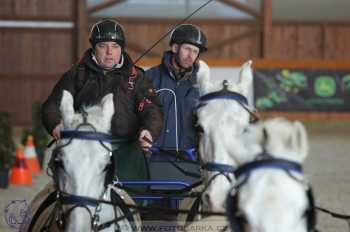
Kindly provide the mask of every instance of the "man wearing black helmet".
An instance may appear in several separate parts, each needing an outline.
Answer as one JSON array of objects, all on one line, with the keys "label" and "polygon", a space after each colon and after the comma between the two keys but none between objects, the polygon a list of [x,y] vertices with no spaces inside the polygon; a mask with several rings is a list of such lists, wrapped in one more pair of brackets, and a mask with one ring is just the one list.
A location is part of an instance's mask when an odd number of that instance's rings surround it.
[{"label": "man wearing black helmet", "polygon": [[159,95],[163,109],[164,120],[163,121],[163,128],[160,137],[155,141],[155,145],[166,150],[176,150],[183,151],[193,149],[196,145],[196,135],[194,127],[193,114],[194,109],[199,97],[198,89],[194,85],[196,81],[199,68],[198,62],[200,54],[207,50],[207,40],[205,35],[199,27],[189,24],[182,24],[175,28],[171,35],[170,42],[170,50],[165,52],[161,64],[146,71],[146,76],[151,80]]},{"label": "man wearing black helmet", "polygon": [[[126,41],[123,30],[120,24],[113,20],[101,20],[92,26],[90,37],[91,48],[86,51],[81,61],[68,70],[59,81],[46,101],[43,105],[42,112],[42,116],[43,124],[51,135],[59,140],[62,121],[59,109],[59,105],[63,90],[69,91],[74,97],[74,107],[77,112],[83,105],[93,105],[99,103],[104,95],[110,93],[114,93],[114,101],[115,113],[112,118],[111,125],[111,134],[117,138],[133,140],[131,143],[118,151],[118,174],[127,178],[139,178],[137,171],[145,168],[140,166],[143,160],[143,155],[140,159],[141,150],[135,141],[138,140],[139,145],[146,151],[152,146],[151,142],[159,135],[162,124],[162,114],[158,105],[158,100],[152,85],[144,76],[143,70],[134,66],[131,59],[125,50],[125,43]],[[120,161],[119,159],[129,159],[132,161]],[[135,164],[136,160],[140,160],[139,164]],[[119,147],[120,144],[113,144]]]}]

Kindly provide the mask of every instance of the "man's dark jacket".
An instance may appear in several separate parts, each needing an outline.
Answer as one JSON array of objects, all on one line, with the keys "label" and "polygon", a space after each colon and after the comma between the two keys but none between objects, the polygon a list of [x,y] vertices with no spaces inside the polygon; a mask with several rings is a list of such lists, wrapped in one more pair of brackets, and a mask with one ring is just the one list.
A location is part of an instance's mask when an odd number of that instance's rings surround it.
[{"label": "man's dark jacket", "polygon": [[[194,126],[194,119],[193,114],[199,98],[199,94],[198,89],[194,87],[196,80],[199,66],[195,63],[190,73],[178,81],[171,66],[172,52],[170,51],[166,51],[163,56],[162,63],[146,71],[146,76],[152,81],[153,85],[157,90],[166,89],[170,89],[175,92],[177,104],[178,128],[178,135],[179,149],[184,150],[196,147],[196,134]],[[163,126],[161,134],[154,144],[165,149],[176,149],[175,110],[174,105],[175,103],[173,94],[167,90],[157,91],[162,105],[163,111]]]},{"label": "man's dark jacket", "polygon": [[92,58],[92,49],[88,49],[85,53],[84,57],[79,64],[74,65],[71,69],[67,71],[55,86],[51,94],[43,105],[42,112],[42,121],[49,133],[61,122],[61,115],[59,109],[63,90],[69,91],[72,95],[74,99],[74,108],[77,112],[82,106],[86,106],[98,104],[105,95],[109,93],[114,93],[114,102],[115,112],[112,118],[111,125],[111,131],[113,135],[119,138],[135,138],[140,129],[145,129],[149,130],[154,138],[157,138],[161,130],[162,124],[162,114],[159,105],[159,101],[151,83],[145,78],[143,70],[135,67],[126,52],[123,52],[124,62],[122,67],[108,71],[101,69]]}]

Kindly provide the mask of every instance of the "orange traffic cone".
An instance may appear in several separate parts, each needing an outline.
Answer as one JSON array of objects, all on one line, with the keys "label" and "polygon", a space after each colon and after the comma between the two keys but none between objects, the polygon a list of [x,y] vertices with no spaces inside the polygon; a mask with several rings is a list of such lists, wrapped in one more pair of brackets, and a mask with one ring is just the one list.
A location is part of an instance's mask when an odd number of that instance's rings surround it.
[{"label": "orange traffic cone", "polygon": [[14,166],[12,169],[10,177],[10,183],[13,184],[24,185],[28,185],[32,184],[32,177],[30,171],[26,166],[24,154],[22,145],[16,149],[16,161]]},{"label": "orange traffic cone", "polygon": [[40,167],[36,152],[33,143],[33,136],[29,135],[27,139],[26,145],[24,149],[24,154],[26,162],[26,164],[29,170],[33,173],[40,173]]}]

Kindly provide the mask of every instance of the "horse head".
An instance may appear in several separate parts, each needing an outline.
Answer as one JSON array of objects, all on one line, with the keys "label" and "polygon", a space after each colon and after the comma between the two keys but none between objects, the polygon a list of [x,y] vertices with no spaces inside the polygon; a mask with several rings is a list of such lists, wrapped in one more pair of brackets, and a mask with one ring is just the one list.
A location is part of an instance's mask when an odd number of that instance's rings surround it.
[{"label": "horse head", "polygon": [[240,165],[235,172],[237,180],[237,184],[232,190],[231,194],[228,198],[228,212],[233,230],[238,231],[253,232],[264,231],[275,232],[279,231],[290,232],[301,232],[312,231],[315,223],[314,204],[311,189],[303,177],[301,164],[307,156],[309,148],[307,134],[303,125],[297,121],[293,122],[282,118],[274,118],[249,126],[242,135],[240,146],[231,148],[237,154],[233,157],[240,157],[237,161]]},{"label": "horse head", "polygon": [[[82,113],[75,113],[73,105],[73,97],[69,92],[64,90],[63,93],[60,108],[64,129],[61,133],[62,137],[58,143],[57,149],[56,162],[60,163],[60,168],[57,169],[57,181],[61,192],[80,197],[87,197],[96,199],[100,199],[103,194],[105,189],[104,182],[106,174],[106,168],[110,161],[111,144],[98,138],[92,139],[80,138],[91,131],[90,135],[95,135],[98,133],[105,135],[110,132],[112,115],[114,114],[113,98],[113,94],[109,94],[104,97],[99,105],[84,108]],[[90,206],[81,207],[79,202],[75,202],[75,206],[80,206],[72,209],[68,217],[67,231],[91,231],[91,212],[95,208]],[[69,136],[64,137],[64,133],[70,133]]]},{"label": "horse head", "polygon": [[235,147],[235,144],[245,127],[249,124],[250,112],[247,99],[249,91],[252,86],[253,77],[251,67],[252,61],[248,61],[241,66],[239,77],[228,78],[222,83],[210,79],[209,67],[205,63],[201,62],[197,81],[200,94],[200,102],[197,109],[197,113],[199,132],[199,150],[201,161],[203,165],[204,184],[206,185],[206,189],[202,196],[203,204],[208,210],[224,210],[226,195],[234,179],[233,173],[227,169],[234,167],[237,163],[236,158],[230,154]]}]

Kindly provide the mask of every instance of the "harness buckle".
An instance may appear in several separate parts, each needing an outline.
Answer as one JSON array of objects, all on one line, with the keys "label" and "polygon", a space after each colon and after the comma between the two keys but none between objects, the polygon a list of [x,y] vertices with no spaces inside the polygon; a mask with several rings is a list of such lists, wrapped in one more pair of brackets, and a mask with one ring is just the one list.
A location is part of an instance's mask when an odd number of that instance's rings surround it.
[{"label": "harness buckle", "polygon": [[92,230],[94,231],[98,231],[98,224],[100,220],[100,218],[98,214],[95,214],[92,219]]},{"label": "harness buckle", "polygon": [[228,86],[229,84],[227,80],[223,80],[223,90],[227,90],[226,91],[228,90]]}]

